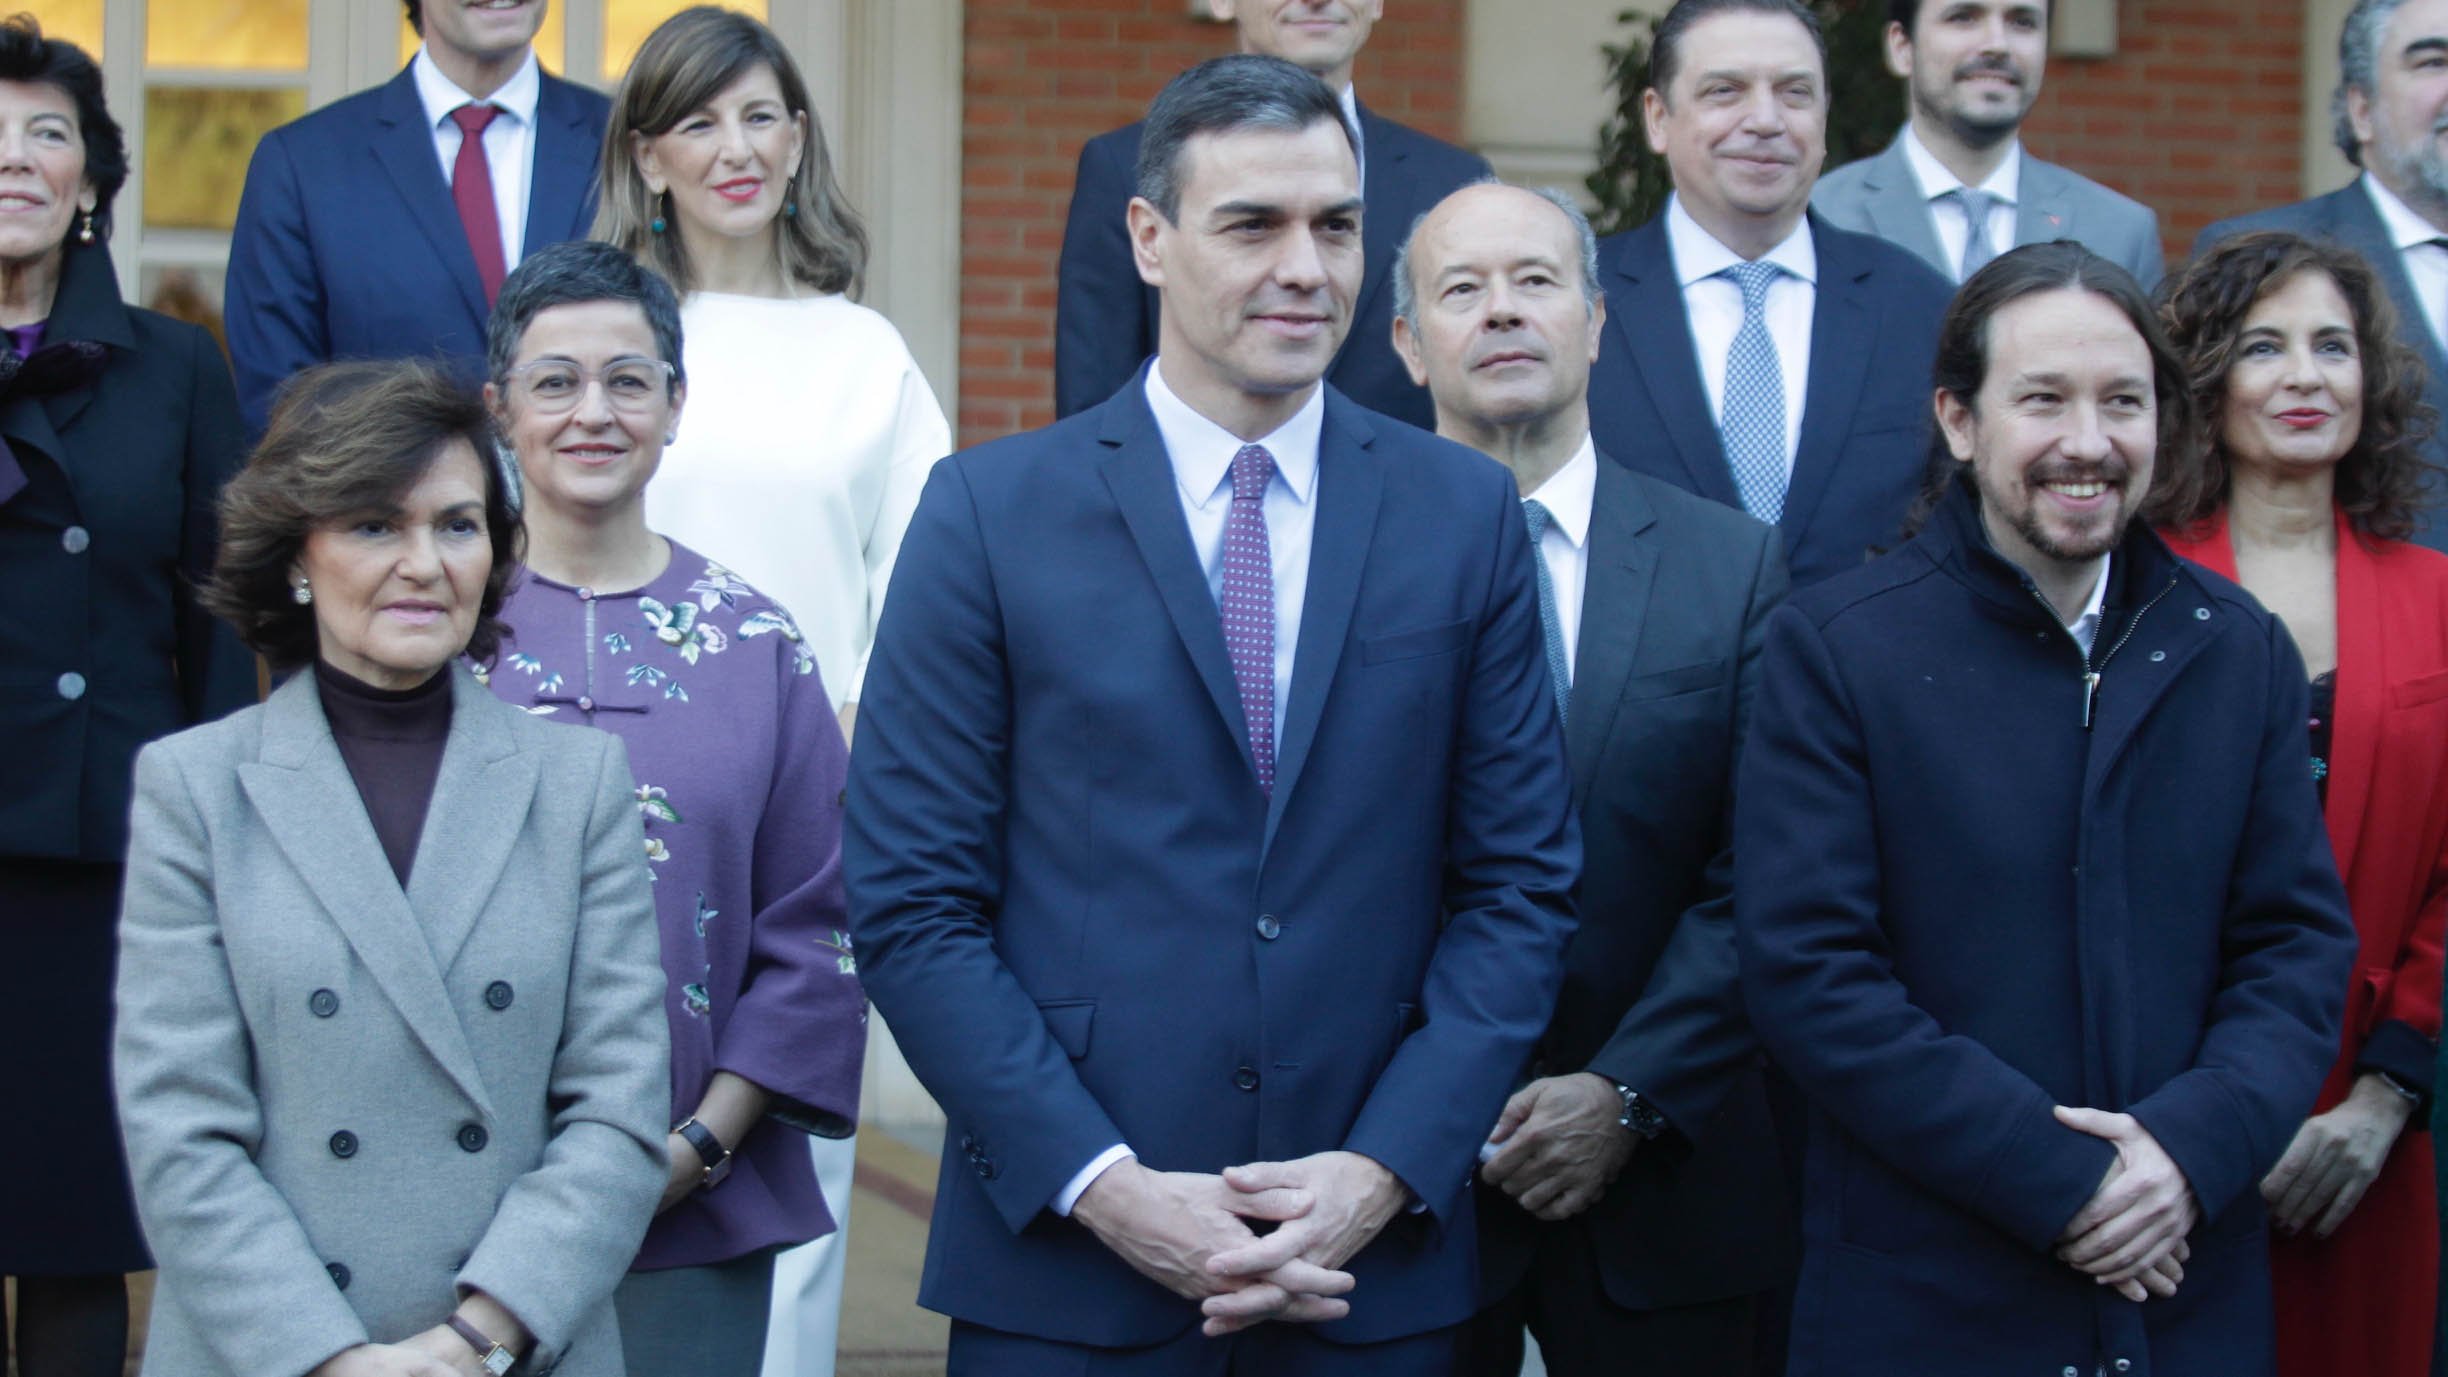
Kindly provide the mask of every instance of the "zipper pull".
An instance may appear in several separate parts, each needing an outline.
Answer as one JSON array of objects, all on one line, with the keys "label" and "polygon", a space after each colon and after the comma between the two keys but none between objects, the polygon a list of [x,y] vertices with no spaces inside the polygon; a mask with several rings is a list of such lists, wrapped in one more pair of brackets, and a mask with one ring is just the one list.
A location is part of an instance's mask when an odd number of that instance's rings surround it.
[{"label": "zipper pull", "polygon": [[2100,673],[2095,670],[2086,670],[2083,676],[2084,690],[2082,725],[2087,730],[2092,728],[2094,721],[2094,711],[2096,695],[2101,679]]}]

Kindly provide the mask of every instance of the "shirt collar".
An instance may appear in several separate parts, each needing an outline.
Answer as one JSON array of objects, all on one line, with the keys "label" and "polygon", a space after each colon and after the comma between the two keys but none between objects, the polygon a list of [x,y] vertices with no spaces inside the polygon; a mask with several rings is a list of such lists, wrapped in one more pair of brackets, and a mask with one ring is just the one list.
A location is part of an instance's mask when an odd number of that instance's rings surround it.
[{"label": "shirt collar", "polygon": [[2360,178],[2372,200],[2395,247],[2401,250],[2433,243],[2443,237],[2441,231],[2425,220],[2376,178],[2367,172]]},{"label": "shirt collar", "polygon": [[[1685,287],[1716,275],[1745,261],[1698,224],[1684,207],[1678,195],[1671,197],[1667,214],[1667,233],[1680,284]],[[1808,214],[1797,223],[1795,230],[1764,257],[1798,279],[1816,284],[1816,255]]]},{"label": "shirt collar", "polygon": [[1593,513],[1596,466],[1594,440],[1585,434],[1584,440],[1570,459],[1525,499],[1537,501],[1547,509],[1554,527],[1578,550],[1585,545]]},{"label": "shirt collar", "polygon": [[[422,45],[410,63],[412,78],[429,127],[438,129],[454,109],[477,100],[455,84],[436,64]],[[486,101],[523,125],[533,128],[541,92],[539,63],[531,47],[518,72]]]},{"label": "shirt collar", "polygon": [[1315,385],[1308,401],[1277,430],[1255,441],[1245,442],[1195,410],[1165,384],[1159,360],[1148,367],[1145,395],[1174,468],[1175,478],[1185,501],[1202,510],[1228,491],[1232,460],[1246,442],[1267,448],[1292,498],[1305,505],[1311,498],[1317,469],[1324,408],[1324,385]]},{"label": "shirt collar", "polygon": [[[1906,159],[1926,199],[1935,200],[1966,185],[1931,152],[1908,123],[1903,131],[1901,140]],[[2017,204],[2022,153],[2018,140],[2011,143],[2006,156],[1978,189],[2008,205]]]},{"label": "shirt collar", "polygon": [[2095,585],[2083,610],[2070,622],[2066,623],[2067,629],[2072,632],[2088,623],[2095,629],[2103,613],[2105,596],[2109,585],[2113,551],[2102,556]]}]

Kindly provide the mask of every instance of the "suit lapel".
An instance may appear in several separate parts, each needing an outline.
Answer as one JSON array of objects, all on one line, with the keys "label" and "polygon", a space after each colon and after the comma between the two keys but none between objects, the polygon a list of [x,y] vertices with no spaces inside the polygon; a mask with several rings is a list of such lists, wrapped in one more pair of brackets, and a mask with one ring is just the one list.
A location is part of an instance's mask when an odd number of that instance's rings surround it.
[{"label": "suit lapel", "polygon": [[526,818],[539,777],[533,758],[518,752],[499,715],[500,705],[463,670],[454,668],[452,723],[411,872],[407,896],[412,911],[422,919],[436,966],[448,973],[506,865]]},{"label": "suit lapel", "polygon": [[1369,305],[1387,281],[1391,260],[1415,218],[1409,211],[1412,187],[1407,180],[1407,151],[1385,122],[1361,105],[1359,111],[1364,150],[1363,198],[1368,210],[1363,216],[1363,280],[1353,305],[1351,320],[1366,320]]},{"label": "suit lapel", "polygon": [[2015,246],[2079,237],[2069,192],[2072,181],[2058,168],[2024,153],[2022,159],[2016,211]]},{"label": "suit lapel", "polygon": [[1189,538],[1173,467],[1144,396],[1145,371],[1153,362],[1144,364],[1132,382],[1101,406],[1099,441],[1111,449],[1101,465],[1105,480],[1185,650],[1255,780],[1255,763],[1249,753],[1247,724],[1239,702],[1216,602]]},{"label": "suit lapel", "polygon": [[1866,210],[1874,231],[1881,237],[1920,256],[1951,281],[1960,265],[1947,263],[1935,227],[1930,206],[1912,170],[1900,136],[1866,168],[1863,179]]},{"label": "suit lapel", "polygon": [[240,765],[240,784],[277,844],[420,1043],[467,1097],[490,1118],[492,1110],[471,1049],[447,995],[429,942],[392,873],[322,711],[311,671],[295,674],[266,704],[260,760]]},{"label": "suit lapel", "polygon": [[1640,534],[1656,521],[1654,511],[1631,475],[1601,453],[1588,538],[1587,569],[1567,721],[1567,743],[1574,810],[1578,811],[1585,801],[1638,652],[1656,568],[1656,552]]},{"label": "suit lapel", "polygon": [[[105,345],[122,356],[135,350],[136,340],[132,321],[118,288],[115,272],[106,243],[74,247],[63,255],[62,270],[44,337],[46,345],[75,339]],[[90,384],[43,398],[41,408],[55,432],[67,429],[90,404],[97,390]],[[47,452],[60,457],[66,452],[56,446]]]},{"label": "suit lapel", "polygon": [[596,169],[599,140],[591,137],[585,110],[562,81],[545,74],[538,103],[527,220],[521,250],[526,254],[548,245],[588,235],[587,199]]},{"label": "suit lapel", "polygon": [[1815,215],[1810,216],[1820,279],[1814,297],[1811,352],[1800,438],[1779,526],[1788,550],[1796,548],[1831,481],[1856,408],[1863,393],[1871,351],[1863,343],[1874,338],[1875,317],[1864,299],[1871,268],[1853,257],[1839,236]]},{"label": "suit lapel", "polygon": [[2373,558],[2341,512],[2337,519],[2336,602],[2338,663],[2336,671],[2325,812],[2339,873],[2350,876],[2372,795],[2383,717],[2390,709],[2384,600]]},{"label": "suit lapel", "polygon": [[2332,238],[2361,252],[2385,283],[2404,324],[2400,336],[2414,345],[2428,366],[2432,387],[2427,390],[2435,401],[2448,383],[2448,358],[2429,323],[2430,315],[2415,293],[2399,252],[2369,194],[2359,179],[2326,198],[2332,215]]},{"label": "suit lapel", "polygon": [[1741,506],[1699,368],[1688,315],[1661,215],[1624,238],[1612,270],[1618,283],[1609,300],[1608,347],[1632,357],[1637,382],[1646,389],[1696,493],[1740,510]]},{"label": "suit lapel", "polygon": [[1318,729],[1326,698],[1347,640],[1383,490],[1382,461],[1373,453],[1373,433],[1360,409],[1329,389],[1321,437],[1315,513],[1299,632],[1287,700],[1279,716],[1276,774],[1266,833],[1269,844],[1300,777]]},{"label": "suit lapel", "polygon": [[482,338],[482,325],[489,313],[472,253],[436,157],[432,131],[427,127],[412,73],[406,68],[382,89],[372,141],[373,156],[384,169],[414,223],[452,279]]}]

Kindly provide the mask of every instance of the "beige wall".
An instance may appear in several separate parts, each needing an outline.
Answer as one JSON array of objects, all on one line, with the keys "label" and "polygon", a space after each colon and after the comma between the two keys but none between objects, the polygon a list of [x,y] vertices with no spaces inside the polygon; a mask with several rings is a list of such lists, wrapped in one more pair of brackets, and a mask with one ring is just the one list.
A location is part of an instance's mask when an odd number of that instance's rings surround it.
[{"label": "beige wall", "polygon": [[1464,139],[1509,180],[1556,184],[1578,193],[1582,180],[1592,170],[1598,130],[1612,111],[1600,46],[1630,32],[1615,19],[1624,8],[1662,14],[1667,0],[1469,0],[1466,19]]},{"label": "beige wall", "polygon": [[2304,120],[2302,155],[2302,189],[2306,195],[2326,193],[2351,179],[2357,170],[2337,150],[2332,140],[2331,97],[2338,78],[2337,47],[2342,24],[2353,0],[2306,0],[2302,40]]}]

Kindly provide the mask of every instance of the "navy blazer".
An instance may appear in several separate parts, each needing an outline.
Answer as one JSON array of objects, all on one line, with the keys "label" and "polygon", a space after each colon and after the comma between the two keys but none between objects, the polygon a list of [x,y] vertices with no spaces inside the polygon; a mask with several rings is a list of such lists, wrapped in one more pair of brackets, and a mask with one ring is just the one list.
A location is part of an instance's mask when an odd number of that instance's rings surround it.
[{"label": "navy blazer", "polygon": [[[1055,353],[1056,413],[1064,418],[1102,402],[1123,385],[1158,348],[1158,295],[1138,277],[1127,230],[1126,209],[1135,192],[1142,124],[1135,123],[1088,140],[1081,151],[1059,263]],[[1387,281],[1393,257],[1417,219],[1455,189],[1493,174],[1485,159],[1375,114],[1362,104],[1359,113],[1364,145],[1363,281],[1353,307],[1349,332],[1326,377],[1328,382],[1361,405],[1423,428],[1434,428],[1433,405],[1425,389],[1413,384],[1391,341],[1393,291]]]},{"label": "navy blazer", "polygon": [[[261,435],[276,388],[300,369],[338,359],[439,355],[474,369],[483,357],[489,306],[409,69],[391,80],[302,117],[265,135],[253,155],[232,239],[226,289],[226,330],[248,433]],[[604,95],[545,74],[537,108],[524,252],[588,235],[594,214],[594,176],[610,105]]]},{"label": "navy blazer", "polygon": [[[2396,309],[2400,340],[2421,357],[2427,373],[2424,400],[2437,415],[2448,419],[2448,360],[2413,289],[2401,256],[2360,178],[2335,191],[2308,200],[2217,222],[2204,229],[2194,245],[2194,257],[2221,239],[2252,231],[2281,230],[2330,241],[2360,253],[2383,283]],[[2430,499],[2414,541],[2429,548],[2448,552],[2448,525],[2435,512],[2441,497],[2437,478],[2427,479]],[[2434,465],[2448,466],[2448,423],[2434,428],[2422,450]]]},{"label": "navy blazer", "polygon": [[1534,1077],[1588,1070],[1638,1091],[1666,1115],[1674,1132],[1637,1152],[1599,1203],[1570,1221],[1540,1224],[1499,1191],[1482,1185],[1482,1294],[1493,1302],[1519,1286],[1539,1246],[1566,1247],[1592,1256],[1610,1300],[1632,1310],[1683,1306],[1764,1291],[1791,1274],[1794,1222],[1763,1087],[1762,1055],[1741,1003],[1733,936],[1732,790],[1769,615],[1784,599],[1788,579],[1775,531],[1751,517],[1630,471],[1600,455],[1588,543],[1588,565],[1566,735],[1585,855],[1575,931],[1556,1012],[1538,1050]]},{"label": "navy blazer", "polygon": [[[2355,939],[2310,774],[2305,668],[2284,628],[2237,586],[2178,559],[2138,521],[2115,553],[2098,640],[2088,661],[2022,573],[1989,546],[1966,481],[1953,483],[1925,532],[1890,558],[1796,594],[1773,618],[1737,799],[1736,911],[1742,983],[1758,1034],[1811,1100],[1803,1262],[1790,1346],[1794,1377],[1969,1377],[2100,1368],[2132,1377],[2228,1377],[2274,1370],[2266,1215],[2256,1187],[2309,1112],[2336,1048]],[[2057,1123],[2054,1104],[2130,1113],[2175,1160],[2202,1209],[2178,1296],[2135,1305],[2054,1258],[2052,1246],[2111,1166],[2111,1144]],[[2100,675],[2087,726],[2085,662]]]},{"label": "navy blazer", "polygon": [[843,858],[863,983],[949,1119],[920,1303],[981,1326],[1073,1343],[1132,1347],[1173,1338],[1200,1320],[1197,1306],[1141,1277],[1050,1202],[1099,1151],[1126,1142],[1151,1169],[1197,1171],[1349,1148],[1388,1166],[1420,1201],[1348,1265],[1359,1282],[1349,1317],[1321,1328],[1330,1339],[1368,1343],[1456,1324],[1474,1312],[1476,1242],[1469,1188],[1478,1150],[1553,1006],[1580,852],[1537,612],[1532,558],[1510,475],[1483,456],[1364,410],[1327,390],[1310,566],[1271,799],[1256,783],[1215,599],[1190,541],[1170,457],[1136,385],[1087,414],[951,456],[928,479],[879,630],[852,768]]},{"label": "navy blazer", "polygon": [[[1814,212],[1810,216],[1818,273],[1801,438],[1779,526],[1795,586],[1805,586],[1863,563],[1873,549],[1897,544],[1902,519],[1919,490],[1933,430],[1932,374],[1937,332],[1954,287],[1908,251],[1872,236],[1836,229]],[[1647,224],[1601,241],[1600,275],[1610,315],[1590,385],[1591,420],[1598,447],[1633,469],[1738,509],[1741,505],[1700,370],[1662,213]]]}]

